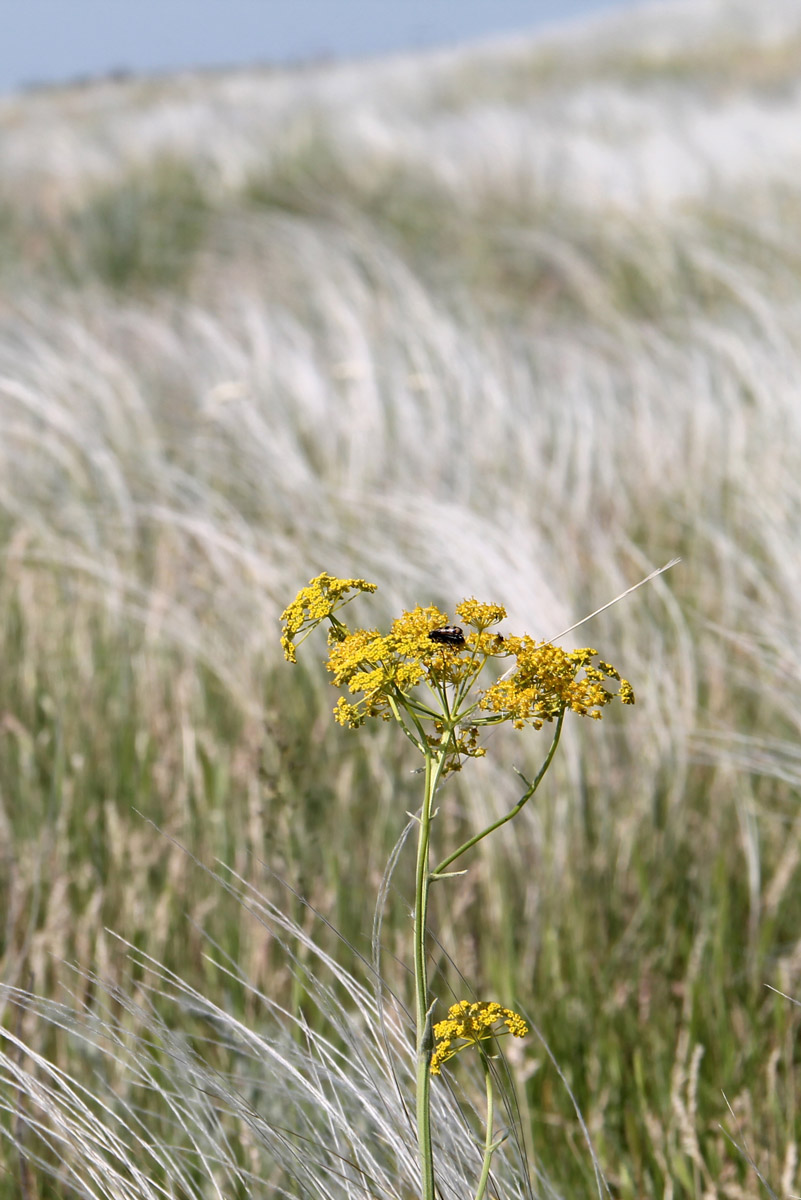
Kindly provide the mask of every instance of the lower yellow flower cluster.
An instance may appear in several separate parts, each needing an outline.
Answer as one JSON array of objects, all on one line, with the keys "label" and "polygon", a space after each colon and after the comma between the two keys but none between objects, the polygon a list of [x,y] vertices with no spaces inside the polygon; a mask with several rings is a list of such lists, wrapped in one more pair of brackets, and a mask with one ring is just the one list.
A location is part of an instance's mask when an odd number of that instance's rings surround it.
[{"label": "lower yellow flower cluster", "polygon": [[430,1072],[434,1075],[440,1075],[442,1064],[468,1046],[477,1045],[487,1040],[507,1033],[517,1037],[524,1037],[529,1031],[527,1024],[519,1014],[495,1002],[483,1001],[471,1002],[463,1000],[450,1007],[446,1018],[435,1024],[433,1029],[435,1042],[430,1064]]}]

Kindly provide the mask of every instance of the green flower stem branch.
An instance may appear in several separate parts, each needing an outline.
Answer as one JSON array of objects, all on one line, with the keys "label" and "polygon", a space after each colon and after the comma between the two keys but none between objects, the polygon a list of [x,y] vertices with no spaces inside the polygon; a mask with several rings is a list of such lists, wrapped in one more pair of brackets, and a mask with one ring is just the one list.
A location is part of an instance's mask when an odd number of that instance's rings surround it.
[{"label": "green flower stem branch", "polygon": [[[426,752],[425,789],[419,824],[415,884],[413,948],[415,992],[416,1056],[416,1113],[423,1200],[434,1200],[434,1174],[430,1116],[430,1088],[431,1084],[430,1063],[433,1050],[432,1009],[429,993],[427,966],[427,948],[428,902],[432,878],[429,867],[431,828],[434,800],[446,759],[446,748],[437,753]],[[451,735],[449,730],[444,740],[446,747]]]},{"label": "green flower stem branch", "polygon": [[465,842],[437,866],[432,874],[432,879],[440,879],[451,865],[466,852],[489,835],[516,817],[538,788],[553,760],[560,738],[566,710],[563,708],[557,719],[554,733],[550,747],[542,766],[533,781],[529,783],[519,771],[515,771],[528,785],[518,801],[508,813]]},{"label": "green flower stem branch", "polygon": [[485,1193],[490,1171],[492,1158],[495,1151],[503,1142],[506,1138],[493,1139],[494,1111],[494,1093],[490,1063],[484,1050],[481,1046],[479,1050],[485,1081],[486,1100],[487,1108],[485,1139],[482,1167],[475,1195],[475,1200],[482,1200]]},{"label": "green flower stem branch", "polygon": [[[567,711],[599,720],[606,705],[616,698],[626,705],[635,702],[631,685],[591,648],[566,651],[549,643],[492,631],[507,616],[502,606],[468,599],[455,606],[461,626],[451,625],[447,615],[432,605],[402,612],[385,635],[374,629],[351,629],[335,614],[358,594],[374,592],[376,586],[361,579],[339,579],[324,573],[310,581],[283,613],[282,644],[286,658],[294,663],[296,649],[319,623],[329,622],[327,668],[335,686],[346,690],[353,699],[341,695],[333,711],[338,723],[357,730],[369,719],[395,720],[425,761],[424,795],[419,815],[414,890],[413,940],[417,1140],[422,1200],[436,1200],[435,1163],[431,1123],[431,1080],[451,1058],[470,1045],[478,1049],[485,1076],[487,1111],[482,1165],[476,1185],[475,1200],[485,1196],[492,1158],[504,1139],[493,1140],[494,1096],[487,1042],[506,1033],[519,1038],[529,1031],[520,1015],[494,1001],[458,1001],[443,1020],[433,1022],[435,1003],[428,980],[429,895],[433,881],[461,875],[447,869],[487,836],[517,816],[538,789],[555,756]],[[527,787],[512,809],[445,856],[432,872],[432,834],[438,790],[445,776],[487,752],[479,740],[484,729],[506,722],[516,728],[554,726],[550,748],[533,782],[521,777]],[[477,686],[483,672],[491,677],[487,687]]]}]

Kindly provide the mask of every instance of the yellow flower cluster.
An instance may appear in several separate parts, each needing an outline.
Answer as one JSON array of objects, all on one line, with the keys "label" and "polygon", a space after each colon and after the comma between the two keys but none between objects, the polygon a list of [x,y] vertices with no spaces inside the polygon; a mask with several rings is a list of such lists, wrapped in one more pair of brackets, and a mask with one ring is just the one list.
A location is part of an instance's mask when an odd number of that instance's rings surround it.
[{"label": "yellow flower cluster", "polygon": [[517,1037],[524,1037],[530,1030],[520,1015],[496,1002],[483,1001],[472,1002],[464,1000],[450,1006],[447,1018],[435,1024],[433,1028],[435,1043],[430,1065],[431,1075],[440,1075],[442,1064],[469,1045],[477,1045],[484,1041],[507,1033]]},{"label": "yellow flower cluster", "polygon": [[[434,732],[425,735],[431,744],[440,743],[444,728],[434,710],[410,694],[424,682],[436,696],[434,709],[451,704],[444,689],[451,688],[466,718],[453,729],[449,769],[457,769],[461,758],[482,755],[477,743],[480,726],[510,720],[518,729],[529,723],[537,728],[558,718],[566,709],[596,719],[615,696],[624,704],[634,704],[634,691],[613,666],[597,658],[596,650],[587,648],[570,651],[528,637],[503,636],[492,630],[507,615],[503,606],[466,599],[455,607],[461,626],[451,627],[448,616],[433,605],[419,606],[395,619],[386,635],[374,629],[350,630],[333,614],[357,593],[375,591],[377,586],[362,579],[339,579],[324,573],[310,581],[283,613],[282,644],[286,658],[295,662],[295,645],[325,618],[330,622],[328,667],[335,686],[346,688],[355,699],[340,698],[333,712],[341,725],[359,728],[368,716],[389,720],[402,707],[413,708],[419,718],[431,723]],[[489,660],[513,658],[514,666],[482,692],[472,686]],[[615,692],[606,686],[610,679],[618,682]]]},{"label": "yellow flower cluster", "polygon": [[377,585],[358,578],[340,579],[323,572],[308,583],[281,615],[283,623],[281,642],[285,657],[290,662],[296,662],[295,643],[301,633],[305,636],[318,624],[327,618],[331,618],[336,610],[353,598],[347,596],[348,592],[376,592]]},{"label": "yellow flower cluster", "polygon": [[506,618],[506,610],[502,606],[477,602],[474,598],[470,598],[457,605],[455,610],[458,616],[467,624],[482,632]]},{"label": "yellow flower cluster", "polygon": [[[375,630],[356,630],[331,644],[328,666],[336,686],[346,686],[353,695],[362,695],[361,699],[352,704],[341,697],[334,711],[337,722],[356,728],[362,724],[367,716],[391,718],[391,702],[406,695],[425,678],[436,686],[461,684],[475,674],[490,651],[479,645],[483,634],[468,634],[463,647],[457,647],[433,641],[429,634],[447,624],[447,616],[434,606],[418,607],[394,620],[386,636]],[[481,659],[476,659],[480,647]]]},{"label": "yellow flower cluster", "polygon": [[347,686],[352,694],[363,693],[363,699],[351,705],[341,696],[334,711],[338,723],[356,728],[363,723],[366,716],[379,716],[386,720],[390,718],[389,697],[399,693],[405,695],[421,680],[425,668],[417,655],[404,659],[392,636],[383,636],[374,630],[357,630],[332,644],[327,665],[336,686]]},{"label": "yellow flower cluster", "polygon": [[[556,719],[564,709],[569,709],[580,715],[601,719],[601,709],[617,697],[625,704],[634,704],[633,688],[611,664],[596,659],[597,651],[590,648],[577,649],[569,652],[548,642],[536,642],[527,635],[521,638],[511,637],[505,641],[505,649],[516,658],[516,667],[512,674],[499,680],[484,692],[479,702],[480,708],[509,717],[516,728],[521,728],[528,722],[538,729],[546,722]],[[604,685],[608,679],[615,679],[619,685],[616,692],[609,691]]]}]

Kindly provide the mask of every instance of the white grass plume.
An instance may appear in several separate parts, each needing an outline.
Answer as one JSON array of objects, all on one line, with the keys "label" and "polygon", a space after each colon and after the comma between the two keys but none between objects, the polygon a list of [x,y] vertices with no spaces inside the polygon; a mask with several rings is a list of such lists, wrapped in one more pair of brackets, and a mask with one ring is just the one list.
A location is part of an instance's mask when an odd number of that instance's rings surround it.
[{"label": "white grass plume", "polygon": [[[0,1108],[16,1120],[18,1153],[79,1196],[149,1199],[180,1194],[187,1197],[257,1196],[403,1198],[415,1192],[418,1170],[414,1129],[406,1104],[413,1095],[414,1039],[406,1012],[387,991],[355,978],[323,951],[308,930],[232,874],[215,882],[235,894],[264,932],[283,946],[304,999],[298,1012],[290,1012],[268,995],[254,990],[221,947],[209,948],[222,982],[249,991],[254,1018],[247,1024],[141,952],[127,947],[144,974],[136,997],[94,978],[91,1005],[47,1001],[20,989],[2,987],[2,1004],[19,1008],[38,1039],[46,1038],[48,1026],[82,1045],[92,1076],[75,1080],[17,1034],[9,1033],[0,1060]],[[482,1155],[453,1089],[443,1081],[435,1090],[433,1108],[442,1196],[468,1195]],[[493,1185],[509,1197],[556,1196],[546,1179],[527,1180],[512,1139],[493,1162]]]}]

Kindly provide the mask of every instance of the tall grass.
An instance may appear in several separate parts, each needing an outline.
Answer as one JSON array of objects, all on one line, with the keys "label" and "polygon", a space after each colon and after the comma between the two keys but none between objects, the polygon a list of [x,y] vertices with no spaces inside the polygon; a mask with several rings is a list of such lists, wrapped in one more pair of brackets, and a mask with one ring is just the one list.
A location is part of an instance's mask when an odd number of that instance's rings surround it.
[{"label": "tall grass", "polygon": [[[519,1135],[531,1140],[540,1195],[591,1195],[597,1180],[577,1108],[614,1196],[760,1196],[759,1171],[777,1196],[797,1193],[796,1007],[776,993],[799,994],[799,687],[800,342],[797,5],[744,12],[727,5],[657,8],[558,37],[380,64],[116,83],[0,101],[0,884],[7,903],[0,933],[4,1013],[2,1196],[413,1195],[401,1122],[372,1023],[369,930],[385,863],[415,801],[408,756],[386,733],[363,741],[331,727],[333,695],[320,675],[284,673],[276,617],[300,584],[321,569],[377,580],[386,610],[472,595],[505,604],[515,628],[552,636],[676,553],[683,566],[586,627],[636,686],[639,707],[623,723],[572,733],[536,810],[476,857],[459,911],[438,911],[443,996],[456,960],[475,983],[516,999],[545,1039],[520,1065]],[[500,732],[459,797],[465,816],[501,813],[516,797],[510,763],[527,770],[540,752]],[[383,924],[386,985],[408,1000],[403,960],[410,897],[395,877]],[[455,1195],[465,1151],[447,1098],[440,1125],[453,1150]],[[372,1158],[370,1185],[351,1176],[345,1129]],[[527,1194],[512,1155],[498,1195]],[[232,891],[206,873],[219,862],[237,874]],[[391,1060],[402,1073],[403,1018],[397,1017]],[[23,1169],[15,1141],[50,1164]]]}]

